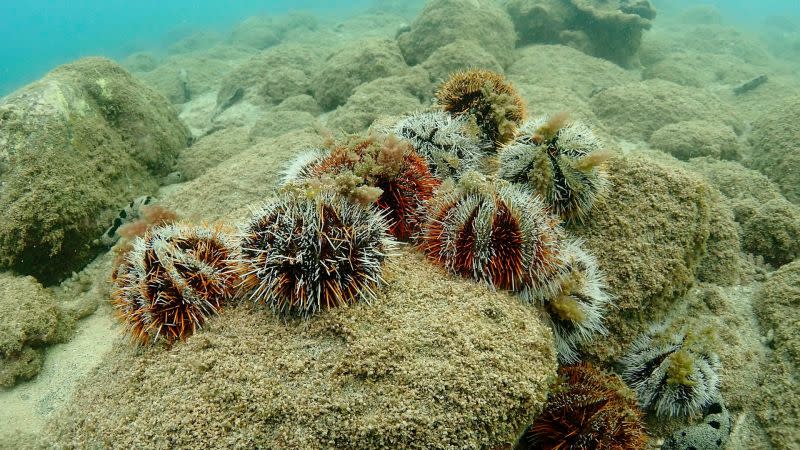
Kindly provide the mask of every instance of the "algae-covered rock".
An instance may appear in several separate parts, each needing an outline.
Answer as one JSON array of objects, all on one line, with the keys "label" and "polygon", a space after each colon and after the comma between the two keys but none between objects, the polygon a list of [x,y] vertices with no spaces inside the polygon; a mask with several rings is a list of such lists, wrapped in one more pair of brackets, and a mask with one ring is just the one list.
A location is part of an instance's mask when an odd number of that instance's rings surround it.
[{"label": "algae-covered rock", "polygon": [[698,269],[697,276],[698,280],[721,285],[733,285],[739,281],[740,253],[740,243],[739,228],[735,220],[733,212],[717,189],[709,189],[710,223],[710,232],[707,244],[707,250]]},{"label": "algae-covered rock", "polygon": [[318,29],[318,21],[315,16],[309,13],[296,12],[285,15],[273,17],[267,16],[253,16],[246,19],[235,26],[230,36],[229,40],[232,44],[251,47],[261,50],[277,45],[292,34],[301,30],[305,32]]},{"label": "algae-covered rock", "polygon": [[288,111],[299,111],[306,112],[315,116],[319,115],[323,111],[316,100],[312,96],[305,94],[301,94],[296,96],[288,97],[275,107],[275,110]]},{"label": "algae-covered rock", "polygon": [[153,349],[138,355],[134,351],[118,349],[83,383],[80,393],[49,427],[55,446],[98,447],[186,447],[202,441],[206,448],[256,447],[261,448],[402,448],[406,449],[509,448],[545,403],[549,384],[555,380],[556,361],[551,333],[535,309],[506,292],[494,292],[468,280],[453,278],[427,264],[423,257],[404,250],[386,269],[387,284],[372,303],[329,310],[305,321],[280,319],[265,308],[243,305],[225,311],[187,341],[168,350]]},{"label": "algae-covered rock", "polygon": [[344,103],[352,93],[355,88],[364,83],[380,78],[404,74],[408,69],[396,41],[385,39],[368,39],[354,42],[333,54],[326,60],[322,67],[312,78],[311,84],[317,101],[326,110],[330,110]]},{"label": "algae-covered rock", "polygon": [[160,58],[153,54],[148,52],[137,52],[129,55],[120,61],[120,64],[128,70],[132,72],[146,72],[154,69],[160,64]]},{"label": "algae-covered rock", "polygon": [[312,94],[311,78],[319,69],[324,59],[325,51],[311,45],[293,44],[282,44],[263,51],[242,64],[223,78],[217,99],[218,110],[223,110],[243,99],[258,105],[274,105],[289,97],[304,94]]},{"label": "algae-covered rock", "polygon": [[50,283],[81,267],[91,259],[96,250],[92,242],[101,235],[119,209],[133,198],[154,191],[159,178],[171,172],[178,151],[187,144],[188,132],[164,98],[137,81],[118,65],[101,58],[89,58],[59,67],[42,79],[23,88],[0,101],[0,207],[4,212],[4,220],[0,221],[0,266],[35,276],[45,283]]},{"label": "algae-covered rock", "polygon": [[504,66],[510,63],[516,39],[514,27],[506,11],[490,0],[431,0],[413,22],[410,31],[400,34],[397,39],[406,61],[410,65],[416,65],[423,62],[437,49],[460,39],[474,40],[482,48],[491,54]]},{"label": "algae-covered rock", "polygon": [[485,50],[474,40],[460,39],[438,48],[420,65],[430,73],[431,81],[438,84],[444,81],[454,72],[474,68],[487,69],[503,74],[503,67],[494,56]]},{"label": "algae-covered rock", "polygon": [[606,337],[597,340],[583,349],[601,360],[613,360],[638,334],[647,329],[652,321],[659,320],[675,300],[685,294],[694,281],[701,261],[706,253],[706,244],[710,233],[711,213],[709,202],[708,185],[695,175],[675,167],[667,166],[639,156],[613,159],[609,167],[610,184],[606,198],[598,202],[584,224],[573,227],[573,233],[586,240],[586,245],[597,257],[599,265],[605,273],[611,294],[615,296],[616,308],[610,309],[605,323],[610,332]]},{"label": "algae-covered rock", "polygon": [[232,127],[204,136],[196,141],[189,147],[181,151],[174,168],[181,173],[186,181],[194,179],[205,173],[208,169],[214,167],[250,146],[249,131],[243,127]]},{"label": "algae-covered rock", "polygon": [[800,430],[797,426],[800,421],[800,393],[797,388],[797,379],[800,368],[800,335],[796,332],[800,324],[800,260],[784,266],[770,275],[755,297],[754,306],[759,321],[766,334],[772,337],[770,358],[764,373],[765,377],[757,401],[757,415],[762,425],[769,435],[775,448],[800,448]]},{"label": "algae-covered rock", "polygon": [[695,87],[705,87],[722,84],[731,85],[736,85],[744,81],[749,80],[763,73],[764,68],[759,68],[731,55],[720,55],[708,53],[686,52],[670,53],[662,59],[647,66],[642,73],[643,79],[657,78],[673,82],[681,85]]},{"label": "algae-covered rock", "polygon": [[787,199],[800,206],[800,96],[793,96],[779,102],[765,111],[753,124],[751,139],[753,150],[751,157],[748,161],[750,166],[760,171],[776,182]]},{"label": "algae-covered rock", "polygon": [[742,241],[743,250],[754,254],[763,256],[765,261],[777,267],[788,263],[800,257],[800,208],[784,199],[776,198],[758,206],[752,216],[743,224]]},{"label": "algae-covered rock", "polygon": [[708,156],[719,159],[736,160],[741,157],[741,147],[736,134],[729,125],[699,120],[673,123],[665,126],[652,133],[649,142],[652,147],[670,154],[681,160],[687,160],[695,157]]},{"label": "algae-covered rock", "polygon": [[31,276],[23,277],[0,271],[0,387],[13,386],[17,380],[26,380],[37,376],[43,361],[43,346],[58,340],[58,330],[59,313],[54,296],[46,290]]},{"label": "algae-covered rock", "polygon": [[202,157],[212,151],[215,143],[223,147],[227,155],[219,164],[199,168],[203,173],[196,178],[180,185],[160,198],[160,204],[177,211],[181,217],[194,222],[206,221],[211,222],[223,219],[239,218],[242,212],[246,212],[248,206],[255,205],[274,194],[276,187],[282,176],[282,172],[298,153],[323,146],[323,139],[319,134],[296,130],[278,137],[260,140],[248,146],[227,133],[216,137],[212,134],[205,139],[211,139],[205,143],[201,139],[197,149],[189,149],[187,156],[191,157],[191,151],[197,151],[197,157]]},{"label": "algae-covered rock", "polygon": [[632,140],[648,140],[655,131],[667,125],[694,120],[716,121],[731,126],[736,133],[743,131],[743,125],[734,110],[712,94],[703,91],[685,87],[663,80],[648,80],[640,82],[608,88],[597,93],[591,100],[591,106],[596,114],[614,134]]},{"label": "algae-covered rock", "polygon": [[265,113],[265,117],[255,123],[249,135],[250,142],[265,138],[274,138],[295,130],[302,130],[313,133],[319,129],[319,125],[315,117],[310,113],[303,111],[273,110]]},{"label": "algae-covered rock", "polygon": [[508,77],[516,83],[522,83],[534,85],[543,88],[565,88],[579,95],[582,99],[587,100],[593,95],[605,89],[638,81],[638,75],[605,60],[587,55],[575,49],[561,45],[532,45],[516,50],[514,63],[510,66],[507,72]]},{"label": "algae-covered rock", "polygon": [[350,133],[364,131],[377,119],[383,116],[396,116],[417,111],[423,108],[422,100],[432,97],[432,87],[427,74],[424,70],[415,68],[407,76],[391,77],[378,79],[358,87],[345,104],[341,106],[331,113],[327,121],[328,129]]},{"label": "algae-covered rock", "polygon": [[570,28],[571,23],[575,20],[576,11],[569,2],[562,0],[506,0],[505,6],[514,25],[518,38],[517,45],[522,46],[535,43],[561,43],[561,33]]}]

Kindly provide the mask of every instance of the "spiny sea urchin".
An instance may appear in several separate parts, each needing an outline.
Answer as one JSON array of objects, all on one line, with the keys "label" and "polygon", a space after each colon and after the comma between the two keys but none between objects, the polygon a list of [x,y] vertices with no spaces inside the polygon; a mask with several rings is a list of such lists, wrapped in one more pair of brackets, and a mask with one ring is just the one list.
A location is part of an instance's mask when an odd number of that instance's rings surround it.
[{"label": "spiny sea urchin", "polygon": [[603,150],[600,143],[590,128],[578,121],[570,121],[564,113],[551,116],[544,116],[525,122],[521,128],[517,138],[501,150],[499,176],[511,182],[526,185],[543,198],[556,214],[565,219],[581,219],[585,217],[607,185],[606,175],[602,168],[602,163],[609,157],[609,153]]},{"label": "spiny sea urchin", "polygon": [[135,240],[123,263],[116,273],[113,303],[118,315],[134,338],[143,343],[156,341],[160,336],[170,342],[188,337],[203,325],[208,316],[218,313],[225,302],[233,297],[238,283],[238,269],[232,257],[235,247],[230,238],[218,228],[197,227],[181,225],[168,225],[149,229],[144,236]]},{"label": "spiny sea urchin", "polygon": [[431,172],[440,179],[452,178],[457,179],[466,171],[478,169],[483,154],[478,139],[469,132],[466,117],[453,117],[446,113],[438,111],[410,115],[401,120],[394,126],[392,131],[398,136],[407,140],[418,153],[426,159]]},{"label": "spiny sea urchin", "polygon": [[559,369],[560,386],[551,393],[543,412],[537,417],[527,432],[523,444],[532,449],[551,449],[574,450],[592,449],[601,450],[633,450],[646,448],[647,438],[641,419],[642,415],[636,404],[635,396],[617,376],[604,373],[587,364],[572,366],[564,366]]},{"label": "spiny sea urchin", "polygon": [[241,232],[240,261],[243,268],[243,285],[251,290],[251,297],[257,301],[262,301],[280,313],[292,313],[307,316],[323,309],[351,304],[360,301],[368,301],[375,296],[375,290],[382,282],[382,263],[395,244],[387,232],[388,224],[384,217],[372,207],[363,207],[331,192],[324,192],[312,198],[299,197],[288,194],[267,203],[255,212]]},{"label": "spiny sea urchin", "polygon": [[718,373],[721,367],[718,356],[709,349],[714,339],[708,336],[708,332],[698,334],[690,333],[670,333],[665,325],[658,325],[637,339],[626,356],[620,361],[623,367],[622,377],[636,391],[642,407],[651,409],[659,416],[679,416],[697,413],[717,397],[719,380]]},{"label": "spiny sea urchin", "polygon": [[564,243],[562,252],[564,264],[563,274],[559,280],[556,294],[551,296],[542,296],[542,291],[534,291],[537,295],[532,300],[542,303],[547,311],[554,333],[555,342],[559,360],[564,363],[575,363],[578,359],[577,348],[597,334],[605,334],[607,330],[603,324],[605,310],[610,300],[603,276],[593,255],[584,250],[579,241],[570,240]]},{"label": "spiny sea urchin", "polygon": [[390,224],[389,232],[398,239],[407,240],[419,230],[422,220],[420,211],[425,201],[432,197],[434,190],[441,182],[431,174],[425,159],[415,152],[411,145],[392,135],[381,137],[372,135],[368,137],[353,136],[346,142],[334,145],[328,154],[322,156],[317,154],[301,155],[302,159],[292,164],[299,181],[322,190],[330,190],[365,205],[373,203],[384,212]]},{"label": "spiny sea urchin", "polygon": [[495,148],[508,142],[514,137],[517,128],[522,122],[525,116],[525,110],[524,103],[516,90],[502,75],[488,70],[475,69],[453,73],[439,88],[436,97],[439,105],[447,112],[454,116],[464,116],[473,118],[481,134],[482,139],[492,143]]},{"label": "spiny sea urchin", "polygon": [[422,232],[421,248],[429,258],[455,273],[485,282],[494,287],[516,291],[542,291],[541,296],[553,295],[564,267],[561,252],[561,245],[564,234],[556,219],[547,212],[539,199],[515,186],[504,183],[497,185],[474,171],[464,175],[454,190],[441,192],[428,203],[428,220]]}]

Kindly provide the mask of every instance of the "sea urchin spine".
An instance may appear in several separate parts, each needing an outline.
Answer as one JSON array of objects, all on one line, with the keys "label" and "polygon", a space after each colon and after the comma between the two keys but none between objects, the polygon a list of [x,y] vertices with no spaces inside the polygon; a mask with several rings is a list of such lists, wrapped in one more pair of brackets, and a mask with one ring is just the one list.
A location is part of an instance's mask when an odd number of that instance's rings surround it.
[{"label": "sea urchin spine", "polygon": [[555,218],[549,215],[539,200],[518,187],[506,184],[496,186],[474,172],[465,175],[454,190],[437,195],[428,206],[429,218],[422,234],[422,249],[430,259],[442,265],[453,272],[485,282],[494,287],[516,291],[543,291],[542,296],[555,294],[558,279],[564,267],[561,257],[561,244],[563,233]]},{"label": "sea urchin spine", "polygon": [[384,217],[372,207],[362,207],[330,192],[325,192],[313,198],[298,197],[287,195],[267,203],[253,215],[241,232],[240,260],[244,273],[244,285],[251,290],[251,298],[264,302],[280,313],[292,313],[307,316],[323,309],[351,304],[360,301],[368,301],[375,296],[375,290],[382,282],[382,263],[395,244],[387,233],[388,225]]},{"label": "sea urchin spine", "polygon": [[195,227],[176,225],[167,225],[150,229],[144,236],[135,240],[133,247],[116,273],[113,301],[118,316],[126,325],[131,334],[141,343],[153,342],[162,336],[169,342],[188,337],[203,325],[209,315],[217,314],[226,301],[233,297],[238,284],[238,268],[233,260],[234,246],[231,239],[218,228]]}]

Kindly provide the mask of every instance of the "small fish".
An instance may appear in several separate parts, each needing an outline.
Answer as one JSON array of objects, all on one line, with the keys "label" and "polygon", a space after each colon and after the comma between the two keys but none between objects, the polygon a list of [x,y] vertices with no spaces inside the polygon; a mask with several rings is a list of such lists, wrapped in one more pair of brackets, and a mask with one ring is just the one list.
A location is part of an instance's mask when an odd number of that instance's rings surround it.
[{"label": "small fish", "polygon": [[148,205],[154,202],[155,198],[151,196],[142,196],[135,199],[119,212],[118,216],[114,219],[111,226],[104,232],[99,241],[104,245],[110,247],[114,245],[119,238],[117,231],[123,224],[135,221],[140,217],[140,210],[142,206]]}]

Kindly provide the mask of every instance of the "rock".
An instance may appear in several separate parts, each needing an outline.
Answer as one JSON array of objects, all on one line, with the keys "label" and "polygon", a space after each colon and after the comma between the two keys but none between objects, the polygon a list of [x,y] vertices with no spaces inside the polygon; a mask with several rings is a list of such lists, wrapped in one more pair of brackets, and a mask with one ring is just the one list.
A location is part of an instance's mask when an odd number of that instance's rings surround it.
[{"label": "rock", "polygon": [[747,63],[739,58],[731,55],[722,55],[687,51],[670,53],[662,59],[652,64],[648,64],[642,73],[642,79],[661,79],[685,86],[696,87],[708,87],[722,85],[737,85],[762,73],[762,69]]},{"label": "rock", "polygon": [[710,232],[707,244],[707,251],[698,268],[697,276],[698,280],[727,286],[733,285],[739,282],[740,252],[740,243],[739,228],[735,220],[733,211],[716,189],[709,189],[710,223]]},{"label": "rock", "polygon": [[745,160],[747,165],[760,171],[776,182],[787,199],[800,206],[800,150],[800,96],[795,95],[777,102],[763,113],[753,124],[752,129],[751,140],[753,151],[749,158]]},{"label": "rock", "polygon": [[800,421],[800,395],[796,382],[800,365],[800,336],[797,332],[800,321],[800,261],[795,261],[772,273],[754,297],[754,308],[762,328],[767,335],[772,336],[770,345],[773,350],[770,354],[768,365],[763,371],[765,376],[756,403],[758,418],[776,448],[800,448],[800,429],[796,426]]},{"label": "rock", "polygon": [[273,18],[261,16],[254,16],[246,19],[235,26],[229,39],[232,44],[251,47],[261,50],[278,44],[281,40],[281,30],[279,30]]},{"label": "rock", "polygon": [[416,69],[409,75],[401,77],[391,77],[378,79],[358,87],[345,105],[339,107],[329,115],[326,125],[329,129],[351,133],[364,131],[377,119],[383,116],[395,116],[413,112],[422,109],[423,105],[420,101],[432,97],[432,89],[427,72],[421,69]]},{"label": "rock", "polygon": [[[491,291],[475,283],[449,276],[429,265],[421,256],[404,250],[387,268],[388,283],[372,303],[330,310],[306,320],[280,319],[264,308],[242,305],[225,311],[187,341],[169,350],[154,349],[139,355],[129,349],[116,351],[83,383],[80,393],[49,426],[54,446],[102,446],[111,444],[129,448],[148,446],[190,446],[202,439],[208,448],[259,446],[270,448],[396,448],[425,449],[510,447],[544,404],[557,367],[551,333],[536,310],[508,293]],[[165,407],[175,413],[164,414]]]},{"label": "rock", "polygon": [[148,52],[137,52],[128,56],[119,62],[120,64],[128,70],[132,72],[146,72],[154,69],[159,65],[160,61],[158,57]]},{"label": "rock", "polygon": [[507,75],[514,83],[529,84],[543,88],[550,88],[554,89],[563,88],[574,92],[586,101],[595,94],[605,89],[633,83],[638,80],[638,75],[632,72],[627,71],[608,61],[590,56],[572,48],[561,45],[534,45],[518,49],[515,53],[514,61],[507,71]]},{"label": "rock", "polygon": [[146,84],[162,94],[173,104],[181,104],[201,95],[219,89],[221,77],[234,69],[241,63],[249,58],[252,54],[230,46],[221,46],[196,52],[178,54],[165,58],[161,64],[147,72],[137,72],[133,74]]},{"label": "rock", "polygon": [[100,236],[120,207],[135,197],[153,192],[157,187],[159,179],[172,171],[178,151],[186,145],[189,133],[164,98],[138,82],[118,65],[101,58],[87,58],[58,68],[43,78],[5,97],[0,104],[0,206],[5,212],[5,219],[0,224],[0,267],[35,276],[45,284],[52,283],[87,264],[99,249],[93,242]]},{"label": "rock", "polygon": [[254,142],[260,139],[277,137],[292,131],[301,130],[311,133],[318,131],[320,127],[315,117],[310,113],[303,111],[295,111],[273,110],[266,113],[264,118],[255,123],[249,135],[250,142]]},{"label": "rock", "polygon": [[59,312],[55,298],[32,277],[23,277],[0,271],[0,387],[11,387],[19,380],[27,380],[36,376],[41,368],[44,357],[44,346],[57,341],[59,337],[58,330]]},{"label": "rock", "polygon": [[312,94],[310,78],[317,73],[325,55],[325,51],[319,50],[316,46],[296,44],[283,44],[263,51],[242,64],[224,77],[217,98],[217,107],[220,112],[240,101],[245,100],[257,105],[268,106],[277,104],[289,97],[305,94]]},{"label": "rock", "polygon": [[209,49],[221,43],[224,39],[220,33],[212,30],[205,30],[192,33],[180,39],[169,47],[167,51],[171,54],[179,54],[192,53]]},{"label": "rock", "polygon": [[777,198],[758,206],[753,215],[742,226],[742,249],[754,254],[763,256],[765,261],[776,267],[786,264],[800,257],[800,208],[782,198]]},{"label": "rock", "polygon": [[681,122],[697,120],[716,121],[730,126],[737,134],[743,132],[743,125],[734,110],[712,94],[702,91],[685,87],[664,80],[647,80],[641,82],[608,88],[599,92],[591,98],[590,105],[595,113],[615,135],[631,140],[649,140],[653,133],[664,126]]},{"label": "rock", "polygon": [[300,95],[289,97],[282,101],[274,110],[289,111],[300,111],[307,112],[315,116],[316,116],[322,113],[322,109],[315,99],[311,96],[306,94],[300,94]]},{"label": "rock", "polygon": [[246,212],[248,206],[256,205],[273,194],[286,166],[298,153],[311,148],[320,148],[324,139],[316,133],[296,131],[271,139],[263,139],[241,150],[236,150],[244,145],[232,130],[214,139],[214,134],[208,136],[211,140],[206,144],[201,140],[198,144],[199,157],[213,151],[212,144],[217,143],[226,154],[225,159],[211,167],[197,168],[204,171],[197,178],[179,185],[174,189],[160,198],[160,204],[177,211],[182,218],[195,222],[238,219]]},{"label": "rock", "polygon": [[355,88],[374,79],[405,74],[408,69],[398,46],[393,40],[383,39],[357,40],[332,55],[325,61],[322,67],[313,77],[311,82],[315,97],[324,110],[331,110],[340,105],[345,103]]},{"label": "rock", "polygon": [[717,159],[738,160],[742,153],[740,144],[737,135],[729,125],[699,120],[673,123],[665,126],[652,133],[649,142],[652,147],[670,154],[684,161],[694,157],[709,156]]},{"label": "rock", "polygon": [[181,152],[175,165],[176,169],[181,172],[185,181],[192,180],[200,176],[209,169],[227,160],[251,145],[249,137],[249,130],[243,127],[230,127],[202,137]]},{"label": "rock", "polygon": [[676,299],[681,298],[693,283],[706,250],[706,244],[710,233],[711,213],[708,185],[695,175],[676,167],[668,166],[640,156],[614,158],[609,165],[610,185],[606,198],[598,203],[584,224],[570,227],[576,236],[586,240],[585,246],[596,255],[600,267],[606,275],[610,293],[615,297],[615,307],[610,310],[604,322],[610,334],[584,347],[585,352],[602,361],[609,361],[617,358],[637,336],[648,328],[651,322],[660,320]]},{"label": "rock", "polygon": [[516,39],[514,27],[507,13],[494,2],[487,0],[431,0],[411,24],[411,30],[398,36],[397,40],[408,65],[416,65],[422,63],[437,49],[460,39],[474,40],[479,46],[491,54],[505,67],[511,62],[511,55]]},{"label": "rock", "polygon": [[561,33],[569,28],[575,19],[576,12],[572,5],[562,0],[509,0],[504,3],[513,23],[518,36],[517,45],[522,46],[537,43],[561,43]]},{"label": "rock", "polygon": [[487,69],[503,74],[503,68],[496,58],[484,49],[476,42],[472,40],[459,39],[451,43],[438,48],[420,65],[430,73],[431,81],[438,84],[444,81],[454,72],[471,68]]}]

